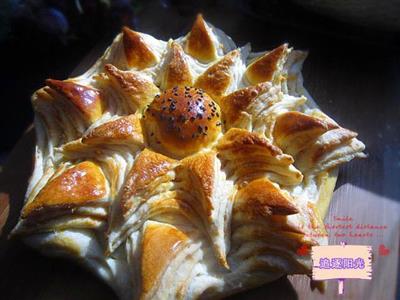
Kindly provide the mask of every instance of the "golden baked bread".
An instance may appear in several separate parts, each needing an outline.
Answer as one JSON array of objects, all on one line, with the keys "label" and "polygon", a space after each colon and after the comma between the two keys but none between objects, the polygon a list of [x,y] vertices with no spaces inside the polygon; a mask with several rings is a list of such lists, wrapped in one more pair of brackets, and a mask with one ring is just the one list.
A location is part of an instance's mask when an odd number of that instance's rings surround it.
[{"label": "golden baked bread", "polygon": [[323,221],[335,183],[338,165],[364,155],[364,144],[356,139],[357,134],[340,126],[319,110],[302,85],[301,67],[306,55],[284,44],[265,53],[251,53],[249,44],[239,49],[227,35],[207,23],[200,14],[186,36],[166,42],[125,27],[98,61],[83,75],[65,80],[48,79],[45,86],[34,93],[32,99],[37,137],[34,171],[30,181],[20,219],[12,234],[48,255],[64,255],[77,259],[109,284],[121,299],[176,299],[219,298],[266,283],[288,274],[311,274],[312,261],[309,255],[299,255],[297,248],[328,244]]},{"label": "golden baked bread", "polygon": [[148,144],[151,148],[172,157],[182,158],[195,153],[207,147],[217,139],[221,132],[222,125],[219,106],[211,98],[207,93],[200,89],[186,86],[184,87],[178,86],[165,90],[162,94],[155,97],[153,101],[146,109],[143,116],[143,127],[145,131]]}]

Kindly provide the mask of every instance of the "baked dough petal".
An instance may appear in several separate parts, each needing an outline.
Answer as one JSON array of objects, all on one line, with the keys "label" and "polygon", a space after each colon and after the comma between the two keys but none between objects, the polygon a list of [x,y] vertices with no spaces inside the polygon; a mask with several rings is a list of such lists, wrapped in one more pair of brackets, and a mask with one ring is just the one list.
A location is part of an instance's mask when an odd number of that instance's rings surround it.
[{"label": "baked dough petal", "polygon": [[229,250],[229,231],[232,203],[232,196],[234,192],[232,181],[226,179],[225,173],[221,172],[221,164],[214,151],[210,151],[205,153],[200,153],[183,159],[176,171],[177,175],[178,188],[184,191],[190,196],[185,199],[200,216],[212,243],[217,258],[221,265],[228,268],[226,257]]},{"label": "baked dough petal", "polygon": [[204,20],[201,14],[198,14],[189,34],[187,35],[185,43],[185,51],[191,56],[204,63],[208,63],[215,60],[217,57],[217,49],[212,37],[213,33]]},{"label": "baked dough petal", "polygon": [[54,147],[77,138],[85,132],[87,128],[102,116],[104,107],[103,98],[99,91],[89,86],[85,86],[71,81],[62,81],[49,79],[45,82],[49,85],[35,92],[32,98],[33,107],[37,113],[37,118],[46,132],[48,140]]},{"label": "baked dough petal", "polygon": [[122,192],[121,203],[121,207],[124,217],[128,216],[133,211],[135,211],[140,204],[155,192],[152,187],[156,188],[159,184],[170,181],[172,179],[171,174],[167,173],[173,168],[175,161],[161,154],[145,149],[137,158],[127,178],[127,180]]},{"label": "baked dough petal", "polygon": [[[320,230],[324,231],[324,225],[319,223],[315,230],[308,224],[311,222],[316,223],[320,220],[319,216],[303,213],[302,204],[299,203],[277,185],[265,178],[261,178],[252,181],[247,185],[239,190],[236,194],[232,216],[232,254],[230,258],[241,272],[274,272],[288,274],[311,274],[311,255],[297,255],[297,249],[305,246],[309,248],[320,243],[317,239],[311,238],[313,232]],[[291,222],[288,215],[292,215],[296,218],[296,222]]]},{"label": "baked dough petal", "polygon": [[168,47],[169,49],[164,64],[164,70],[161,82],[161,88],[165,90],[177,86],[193,86],[193,76],[191,72],[187,57],[182,48],[177,42],[170,41]]},{"label": "baked dough petal", "polygon": [[278,84],[281,82],[284,63],[286,62],[287,57],[291,50],[286,43],[276,48],[255,59],[254,61],[250,63],[246,70],[245,75],[250,84],[255,85],[262,82],[272,82]]},{"label": "baked dough petal", "polygon": [[163,210],[160,200],[167,200],[166,205],[171,206],[171,199],[176,199],[176,194],[171,191],[173,187],[173,181],[175,177],[173,170],[177,162],[161,154],[145,149],[137,156],[131,169],[127,175],[121,191],[120,197],[113,204],[110,229],[108,234],[109,244],[109,249],[112,251],[122,243],[127,238],[129,234],[137,230],[149,216],[152,208],[152,203],[158,203],[157,207]]},{"label": "baked dough petal", "polygon": [[248,183],[237,192],[235,200],[235,209],[238,213],[242,212],[250,218],[267,217],[271,215],[288,215],[298,213],[297,209],[291,198],[288,194],[281,190],[269,180],[265,178],[259,178]]},{"label": "baked dough petal", "polygon": [[93,145],[116,144],[128,145],[131,144],[143,147],[144,143],[141,124],[140,123],[140,116],[137,114],[131,114],[133,115],[123,116],[100,125],[87,132],[82,138],[82,144]]},{"label": "baked dough petal", "polygon": [[199,76],[195,82],[195,86],[202,89],[208,93],[213,99],[217,101],[228,93],[230,88],[237,80],[237,72],[241,69],[241,65],[243,64],[241,56],[241,51],[237,49],[230,52],[223,57],[215,63],[209,67]]},{"label": "baked dough petal", "polygon": [[102,115],[103,109],[102,99],[99,92],[95,89],[72,82],[66,81],[62,81],[51,79],[45,80],[49,88],[45,88],[46,91],[54,97],[73,105],[82,116],[89,124],[94,122]]},{"label": "baked dough petal", "polygon": [[272,137],[272,130],[276,117],[280,114],[284,112],[295,110],[306,102],[306,97],[302,97],[292,96],[282,93],[280,85],[273,85],[267,82],[244,88],[236,91],[222,98],[220,102],[221,108],[224,113],[227,128],[241,128],[256,132],[264,135],[271,140]]},{"label": "baked dough petal", "polygon": [[115,113],[124,114],[131,114],[142,109],[152,101],[156,95],[160,92],[158,88],[149,77],[138,72],[134,71],[123,71],[110,64],[106,64],[104,68],[105,72],[96,77],[96,79],[99,83],[108,99],[109,105]]},{"label": "baked dough petal", "polygon": [[157,57],[149,45],[145,41],[141,35],[141,34],[132,30],[127,27],[122,28],[123,36],[123,40],[124,50],[128,66],[139,70],[149,67],[153,65],[158,61]]},{"label": "baked dough petal", "polygon": [[125,179],[127,173],[131,168],[136,156],[145,147],[139,113],[138,114],[116,117],[95,127],[90,127],[81,138],[65,144],[61,147],[56,148],[56,154],[62,155],[58,160],[77,160],[88,159],[96,161],[101,165],[109,180],[110,186],[110,193],[114,199]]},{"label": "baked dough petal", "polygon": [[[269,83],[261,83],[254,86],[250,86],[236,91],[222,98],[220,101],[221,110],[223,111],[225,123],[227,129],[234,127],[243,128],[247,128],[251,127],[252,120],[251,111],[248,110],[253,102],[257,101],[257,97],[262,94],[266,93],[272,89],[272,85]],[[276,100],[271,100],[271,102],[278,101]]]},{"label": "baked dough petal", "polygon": [[[305,114],[298,112],[287,112],[277,117],[273,133],[274,139],[277,145],[282,148],[285,152],[291,154],[295,159],[295,165],[303,172],[309,174],[316,174],[335,167],[356,157],[366,157],[362,151],[366,148],[363,143],[356,139],[357,133],[341,127],[329,119]],[[322,116],[319,112],[318,116]]]},{"label": "baked dough petal", "polygon": [[[136,268],[136,274],[139,278],[140,282],[139,299],[186,299],[187,291],[188,286],[191,281],[191,274],[194,270],[195,266],[202,257],[200,247],[201,243],[192,241],[190,234],[179,228],[172,225],[151,221],[147,221],[143,226],[139,247],[141,254],[139,260],[135,257],[132,259],[134,271]],[[140,261],[140,266],[136,266],[138,261]]]},{"label": "baked dough petal", "polygon": [[108,182],[100,167],[91,161],[85,161],[71,166],[61,166],[38,194],[29,199],[22,210],[21,221],[17,227],[16,233],[24,233],[34,231],[50,230],[68,228],[96,228],[103,225],[107,217],[107,209],[110,203]]},{"label": "baked dough petal", "polygon": [[289,155],[285,154],[281,150],[259,134],[250,132],[244,129],[232,128],[225,134],[216,147],[219,156],[223,163],[229,177],[231,177],[239,184],[247,182],[251,179],[262,177],[266,177],[277,183],[284,185],[295,185],[302,182],[303,177],[300,171],[293,166],[294,159]]}]

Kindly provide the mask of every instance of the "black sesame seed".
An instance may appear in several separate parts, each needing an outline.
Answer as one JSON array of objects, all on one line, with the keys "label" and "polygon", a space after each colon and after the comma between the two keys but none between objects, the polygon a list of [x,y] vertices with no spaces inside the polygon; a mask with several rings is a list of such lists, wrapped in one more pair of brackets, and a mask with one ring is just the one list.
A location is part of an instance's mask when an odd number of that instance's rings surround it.
[{"label": "black sesame seed", "polygon": [[220,116],[218,112],[217,111],[216,115],[218,118]]},{"label": "black sesame seed", "polygon": [[155,133],[151,132],[150,136],[154,136],[154,134]]},{"label": "black sesame seed", "polygon": [[201,126],[198,126],[198,132],[201,133],[202,133],[203,129]]},{"label": "black sesame seed", "polygon": [[221,126],[223,124],[221,122],[217,122],[216,125],[217,126]]},{"label": "black sesame seed", "polygon": [[208,116],[207,119],[210,120],[213,118],[210,116]]},{"label": "black sesame seed", "polygon": [[208,130],[208,126],[205,126],[205,131],[207,131]]}]

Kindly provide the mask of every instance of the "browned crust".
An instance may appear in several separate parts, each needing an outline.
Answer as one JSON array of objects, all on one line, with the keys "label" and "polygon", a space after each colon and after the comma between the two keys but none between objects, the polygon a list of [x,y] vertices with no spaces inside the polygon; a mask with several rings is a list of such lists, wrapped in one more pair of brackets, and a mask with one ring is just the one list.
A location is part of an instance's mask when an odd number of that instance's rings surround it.
[{"label": "browned crust", "polygon": [[157,62],[157,58],[150,48],[146,43],[139,33],[132,30],[127,27],[123,27],[122,31],[123,35],[123,44],[126,57],[127,61],[129,67],[138,68],[136,69],[140,70],[144,69],[153,65]]},{"label": "browned crust", "polygon": [[240,118],[242,112],[246,110],[251,103],[261,94],[267,91],[270,87],[272,86],[266,83],[261,83],[254,86],[250,86],[236,91],[222,98],[220,101],[221,108],[228,126],[232,125],[236,121]]},{"label": "browned crust", "polygon": [[198,77],[195,83],[196,87],[204,89],[213,99],[217,100],[223,96],[224,96],[227,89],[232,81],[231,68],[239,57],[240,53],[239,50],[233,50],[227,54],[220,60],[211,66],[202,74]]},{"label": "browned crust", "polygon": [[193,190],[195,190],[198,197],[201,202],[202,207],[208,218],[210,218],[213,207],[212,206],[212,196],[214,188],[214,183],[215,179],[214,172],[214,166],[216,157],[216,153],[213,151],[205,153],[200,153],[186,158],[181,162],[181,166],[186,170],[188,175],[191,180],[191,186]]},{"label": "browned crust", "polygon": [[218,143],[217,148],[219,151],[230,150],[235,152],[239,152],[243,153],[243,151],[251,153],[255,150],[252,150],[253,146],[262,148],[264,152],[265,151],[272,156],[277,156],[283,154],[280,148],[272,144],[266,139],[256,133],[248,131],[244,129],[235,128],[231,128],[223,137]]},{"label": "browned crust", "polygon": [[228,168],[228,176],[234,175],[235,181],[238,186],[260,177],[265,177],[265,173],[273,173],[279,183],[287,185],[299,184],[302,180],[303,176],[300,171],[293,167],[294,160],[292,156],[283,153],[280,148],[274,145],[268,140],[260,135],[243,129],[231,128],[221,139],[216,146],[218,152],[218,156]]},{"label": "browned crust", "polygon": [[51,94],[51,89],[55,91],[71,102],[90,122],[94,122],[96,120],[101,117],[103,110],[102,100],[99,91],[90,87],[77,84],[73,82],[67,81],[63,81],[51,79],[46,79],[46,84],[52,89],[46,88],[44,89]]},{"label": "browned crust", "polygon": [[216,59],[216,50],[215,46],[212,41],[211,37],[206,27],[206,24],[201,14],[198,14],[190,32],[187,38],[185,46],[185,50],[193,57],[205,63],[207,63]]},{"label": "browned crust", "polygon": [[156,286],[159,279],[168,265],[182,248],[184,244],[188,239],[187,235],[173,226],[159,223],[151,223],[146,226],[143,234],[142,243],[141,267],[142,297],[143,298],[152,291],[153,287]]},{"label": "browned crust", "polygon": [[148,80],[134,72],[123,71],[110,64],[106,64],[104,68],[105,72],[108,76],[113,87],[121,91],[122,94],[130,101],[129,105],[135,107],[142,108],[153,100],[154,96],[159,92],[159,89],[154,85],[152,81]]},{"label": "browned crust", "polygon": [[185,58],[185,55],[183,51],[181,46],[176,42],[172,42],[170,52],[171,50],[170,56],[170,60],[166,68],[165,73],[165,88],[171,88],[177,86],[189,86],[193,85],[193,80],[188,63]]},{"label": "browned crust", "polygon": [[123,144],[127,142],[130,143],[134,143],[139,145],[143,145],[144,141],[143,140],[142,130],[139,116],[135,115],[127,115],[129,116],[124,116],[112,121],[103,124],[97,127],[92,130],[82,138],[82,143],[89,144],[106,144],[121,143]]},{"label": "browned crust", "polygon": [[272,81],[277,70],[280,60],[284,58],[284,57],[287,52],[288,44],[284,44],[280,46],[265,54],[249,65],[246,70],[245,75],[249,82],[254,85],[262,82]]},{"label": "browned crust", "polygon": [[75,207],[83,206],[104,198],[107,194],[106,185],[106,179],[100,167],[89,161],[84,161],[68,169],[56,177],[51,179],[38,194],[35,199],[27,204],[22,211],[22,218],[34,217],[45,210],[49,210],[53,211],[58,209],[63,210]]},{"label": "browned crust", "polygon": [[285,151],[288,147],[293,148],[295,147],[297,151],[301,151],[311,141],[315,139],[325,132],[338,127],[337,125],[299,112],[287,112],[278,116],[274,125],[273,136],[276,143],[279,147]]},{"label": "browned crust", "polygon": [[137,194],[146,189],[147,186],[155,179],[166,174],[172,168],[175,161],[161,154],[145,149],[138,155],[132,168],[127,176],[126,182],[122,188],[121,205],[121,209],[124,216],[134,209],[135,203],[133,203],[132,197]]},{"label": "browned crust", "polygon": [[267,217],[271,215],[288,215],[295,214],[299,212],[290,196],[287,194],[282,193],[282,191],[270,181],[264,178],[260,178],[252,181],[243,188],[238,191],[235,198],[235,207],[234,209],[246,214],[251,218],[263,217]]}]

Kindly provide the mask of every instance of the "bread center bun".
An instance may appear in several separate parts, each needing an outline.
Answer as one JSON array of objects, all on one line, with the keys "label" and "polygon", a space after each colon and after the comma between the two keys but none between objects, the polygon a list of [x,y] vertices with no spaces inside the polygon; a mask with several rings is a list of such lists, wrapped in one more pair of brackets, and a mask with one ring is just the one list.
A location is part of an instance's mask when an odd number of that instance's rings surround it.
[{"label": "bread center bun", "polygon": [[213,101],[211,97],[202,90],[192,87],[176,87],[164,91],[161,95],[157,95],[145,111],[143,119],[146,137],[149,146],[157,151],[174,158],[181,158],[192,154],[203,148],[210,146],[215,140],[221,131],[220,109],[217,103]]}]

